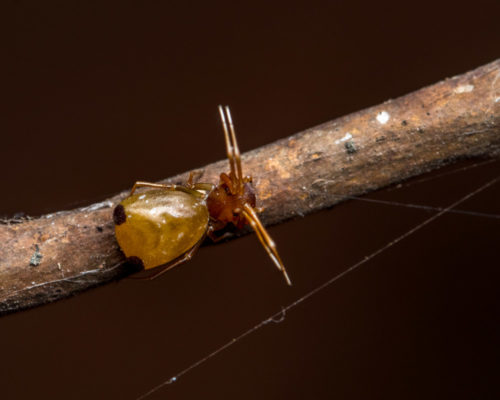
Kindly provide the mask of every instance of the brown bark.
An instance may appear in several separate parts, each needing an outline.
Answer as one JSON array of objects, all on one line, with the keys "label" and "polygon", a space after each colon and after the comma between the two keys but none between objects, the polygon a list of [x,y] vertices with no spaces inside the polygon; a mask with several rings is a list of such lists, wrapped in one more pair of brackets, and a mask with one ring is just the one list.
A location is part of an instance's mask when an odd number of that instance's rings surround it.
[{"label": "brown bark", "polygon": [[[434,169],[462,158],[481,156],[496,157],[500,154],[500,59],[470,72],[438,83],[394,100],[332,121],[247,153],[243,155],[244,169],[253,175],[258,195],[258,204],[266,209],[260,216],[265,224],[272,224],[332,206],[344,197],[359,195]],[[122,263],[124,259],[114,238],[111,214],[115,204],[128,193],[124,192],[107,201],[84,208],[44,216],[35,220],[5,221],[0,226],[0,313],[12,312],[53,301],[124,276],[132,271]],[[197,170],[200,181],[217,183],[219,173],[227,170],[227,161],[220,161]],[[188,178],[185,172],[164,182],[183,182]]]}]

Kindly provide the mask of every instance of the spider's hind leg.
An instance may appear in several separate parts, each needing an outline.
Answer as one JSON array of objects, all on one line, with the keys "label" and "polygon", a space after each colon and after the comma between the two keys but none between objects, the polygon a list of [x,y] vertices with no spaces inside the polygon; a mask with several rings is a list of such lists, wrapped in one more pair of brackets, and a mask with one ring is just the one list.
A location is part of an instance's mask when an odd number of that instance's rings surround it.
[{"label": "spider's hind leg", "polygon": [[242,213],[254,230],[259,240],[268,254],[271,259],[279,270],[283,273],[285,279],[288,285],[292,285],[283,263],[279,255],[275,244],[265,228],[262,224],[255,211],[249,204],[245,204]]}]

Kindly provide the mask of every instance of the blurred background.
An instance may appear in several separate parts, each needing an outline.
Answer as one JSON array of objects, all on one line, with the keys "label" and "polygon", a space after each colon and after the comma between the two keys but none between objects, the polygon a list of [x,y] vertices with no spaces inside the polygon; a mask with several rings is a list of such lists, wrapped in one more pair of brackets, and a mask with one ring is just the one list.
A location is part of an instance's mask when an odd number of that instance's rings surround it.
[{"label": "blurred background", "polygon": [[[2,65],[0,167],[2,171],[0,214],[8,217],[20,211],[33,216],[95,203],[130,187],[135,180],[156,181],[225,157],[216,105],[230,104],[244,152],[335,118],[387,100],[483,65],[500,57],[499,1],[469,2],[344,2],[161,2],[157,3],[14,1],[3,4],[6,31]],[[460,209],[497,215],[493,217],[447,214],[288,312],[282,324],[269,324],[147,398],[329,399],[498,398],[499,276],[500,188],[497,184],[463,204]],[[219,245],[202,248],[191,261],[152,282],[125,280],[43,307],[0,318],[0,398],[105,399],[135,399],[431,216],[432,212],[353,200],[317,214],[270,228],[295,286],[288,288],[253,235]],[[371,194],[370,198],[440,207],[448,205],[500,174],[500,161],[469,160],[444,170],[468,169],[420,182]]]}]

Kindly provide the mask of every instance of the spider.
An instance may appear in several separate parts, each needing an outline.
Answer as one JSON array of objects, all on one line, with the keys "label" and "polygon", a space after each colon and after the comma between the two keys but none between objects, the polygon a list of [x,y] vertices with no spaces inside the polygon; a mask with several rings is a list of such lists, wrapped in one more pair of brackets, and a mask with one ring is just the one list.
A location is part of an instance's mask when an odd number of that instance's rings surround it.
[{"label": "spider", "polygon": [[[256,196],[251,176],[243,176],[240,153],[229,106],[219,107],[230,169],[230,173],[221,173],[218,185],[207,183],[193,183],[193,173],[190,174],[186,185],[160,184],[138,181],[133,186],[129,196],[116,206],[113,213],[116,238],[120,247],[128,260],[146,270],[159,267],[158,271],[148,278],[153,279],[183,262],[190,260],[206,236],[216,242],[224,238],[228,232],[222,235],[216,233],[233,226],[237,229],[241,229],[248,224],[252,227],[267,253],[290,286],[291,282],[273,241],[257,215],[261,210],[256,207]],[[147,191],[136,193],[136,189],[144,187],[152,189]]]}]

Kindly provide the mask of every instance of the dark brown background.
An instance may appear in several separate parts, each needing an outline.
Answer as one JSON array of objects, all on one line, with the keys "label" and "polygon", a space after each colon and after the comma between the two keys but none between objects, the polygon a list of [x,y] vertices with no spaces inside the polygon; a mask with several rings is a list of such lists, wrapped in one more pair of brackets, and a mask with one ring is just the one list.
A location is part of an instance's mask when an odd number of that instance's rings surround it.
[{"label": "dark brown background", "polygon": [[[86,2],[12,2],[3,9],[8,33],[3,53],[0,168],[3,172],[0,213],[7,215],[22,211],[32,216],[89,204],[130,187],[135,179],[155,181],[224,157],[223,142],[216,110],[217,103],[231,104],[243,150],[251,149],[320,123],[403,94],[486,63],[500,56],[499,2],[494,0],[468,2],[401,2],[249,3],[244,6],[217,2],[127,6],[121,2],[92,5]],[[499,219],[448,214],[292,310],[281,324],[268,325],[149,398],[323,399],[392,398],[495,398],[498,393],[498,271]],[[0,319],[0,399],[38,398],[67,399],[111,398],[134,399],[430,216],[426,211],[352,201],[318,214],[270,228],[295,285],[288,289],[253,236],[202,249],[194,260],[152,282],[124,280],[64,301]],[[370,197],[444,207],[500,173],[500,161],[398,190],[378,192]],[[464,204],[463,209],[500,214],[500,186],[496,185]]]}]

